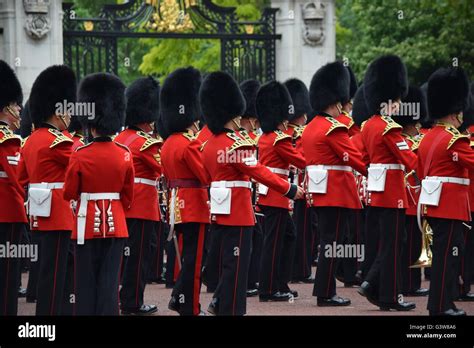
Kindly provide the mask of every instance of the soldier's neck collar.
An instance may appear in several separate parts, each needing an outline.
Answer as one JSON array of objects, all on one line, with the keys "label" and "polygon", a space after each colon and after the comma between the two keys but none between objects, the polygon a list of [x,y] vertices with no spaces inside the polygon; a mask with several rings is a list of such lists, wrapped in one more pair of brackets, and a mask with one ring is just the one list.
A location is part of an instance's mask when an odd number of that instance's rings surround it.
[{"label": "soldier's neck collar", "polygon": [[137,131],[141,131],[144,132],[144,130],[134,125],[132,125],[128,127],[129,129]]},{"label": "soldier's neck collar", "polygon": [[112,140],[113,139],[109,136],[98,136],[93,139],[94,142],[111,142]]},{"label": "soldier's neck collar", "polygon": [[233,133],[236,131],[228,128],[224,128],[223,131],[227,133]]},{"label": "soldier's neck collar", "polygon": [[454,126],[448,123],[440,121],[439,121],[434,125],[439,126],[450,127],[454,127]]},{"label": "soldier's neck collar", "polygon": [[329,117],[333,118],[335,117],[329,114],[324,112],[320,112],[318,115],[325,117]]},{"label": "soldier's neck collar", "polygon": [[44,122],[42,123],[40,128],[44,128],[55,129],[59,131],[61,131],[58,128],[53,125],[52,125],[48,123]]}]

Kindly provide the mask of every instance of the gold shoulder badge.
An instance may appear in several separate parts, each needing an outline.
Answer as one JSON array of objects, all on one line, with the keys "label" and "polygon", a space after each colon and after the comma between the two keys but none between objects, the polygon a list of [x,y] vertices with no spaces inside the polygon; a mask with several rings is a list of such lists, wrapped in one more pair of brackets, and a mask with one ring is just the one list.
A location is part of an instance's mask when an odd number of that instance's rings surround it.
[{"label": "gold shoulder badge", "polygon": [[156,153],[158,154],[154,154],[153,156],[157,163],[161,165],[161,157],[160,153]]},{"label": "gold shoulder badge", "polygon": [[292,136],[289,135],[285,133],[280,130],[277,130],[273,132],[276,134],[276,137],[274,141],[273,146],[278,142],[285,139],[292,139]]},{"label": "gold shoulder badge", "polygon": [[245,140],[249,141],[247,142],[254,144],[252,145],[256,145],[256,142],[250,137],[249,133],[245,130],[243,130],[239,131],[239,132]]},{"label": "gold shoulder badge", "polygon": [[13,133],[9,128],[5,127],[1,127],[0,130],[0,134],[2,134],[2,136],[0,140],[0,144],[6,141],[11,140],[13,139],[18,141],[21,142],[21,137],[18,136]]},{"label": "gold shoulder badge", "polygon": [[145,150],[151,146],[155,144],[159,144],[161,143],[158,139],[154,138],[148,134],[144,132],[140,131],[137,131],[137,134],[146,140],[145,142],[140,149],[140,151],[144,151]]},{"label": "gold shoulder badge", "polygon": [[445,127],[446,131],[452,135],[452,137],[448,144],[447,149],[450,149],[452,146],[457,140],[464,139],[468,140],[470,143],[470,138],[468,135],[464,135],[459,132],[457,128],[450,126]]},{"label": "gold shoulder badge", "polygon": [[384,130],[383,135],[384,135],[393,129],[402,129],[403,127],[397,123],[390,117],[386,116],[381,116],[382,120],[386,122],[387,124]]},{"label": "gold shoulder badge", "polygon": [[192,141],[196,139],[197,138],[195,134],[193,132],[189,131],[190,132],[183,132],[182,135],[187,139],[190,141]]},{"label": "gold shoulder badge", "polygon": [[355,123],[352,117],[348,112],[344,111],[343,110],[343,114],[349,119],[349,123],[347,127],[349,130]]},{"label": "gold shoulder badge", "polygon": [[229,153],[241,147],[252,147],[255,145],[254,144],[249,142],[245,139],[240,137],[235,133],[231,132],[227,133],[226,132],[227,138],[228,137],[234,141],[234,142],[228,151]]},{"label": "gold shoulder badge", "polygon": [[304,129],[305,131],[306,125],[302,125],[297,127],[294,130],[293,138],[296,139],[300,139],[298,138],[302,137],[302,136]]},{"label": "gold shoulder badge", "polygon": [[73,140],[62,133],[59,130],[50,128],[49,131],[52,134],[56,137],[53,142],[50,146],[51,149],[61,143],[65,142],[69,142],[73,143]]},{"label": "gold shoulder badge", "polygon": [[328,135],[333,131],[338,128],[343,128],[347,129],[347,126],[333,118],[334,117],[325,117],[325,119],[331,123],[331,126],[328,131],[327,131],[325,135],[327,136]]}]

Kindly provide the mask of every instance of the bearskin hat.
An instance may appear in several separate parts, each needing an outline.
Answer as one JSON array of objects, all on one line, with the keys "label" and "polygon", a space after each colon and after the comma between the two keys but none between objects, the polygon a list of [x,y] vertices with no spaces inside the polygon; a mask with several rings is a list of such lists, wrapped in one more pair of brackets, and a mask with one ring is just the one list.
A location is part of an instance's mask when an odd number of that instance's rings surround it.
[{"label": "bearskin hat", "polygon": [[32,122],[31,118],[29,105],[29,101],[27,101],[21,111],[20,130],[20,134],[22,138],[25,138],[31,135],[32,131]]},{"label": "bearskin hat", "polygon": [[165,140],[169,137],[170,134],[164,126],[163,123],[161,112],[158,115],[158,117],[155,122],[155,130],[158,135]]},{"label": "bearskin hat", "polygon": [[470,86],[470,94],[468,98],[468,102],[466,107],[463,112],[463,122],[459,129],[462,133],[463,132],[468,128],[474,125],[474,82],[472,82]]},{"label": "bearskin hat", "polygon": [[293,102],[293,109],[290,113],[289,122],[299,117],[304,115],[308,115],[311,111],[311,106],[309,100],[309,92],[305,84],[299,79],[294,78],[286,81],[284,84],[290,94],[291,98]]},{"label": "bearskin hat", "polygon": [[210,73],[205,79],[202,84],[199,96],[204,117],[208,126],[212,133],[217,134],[222,132],[226,123],[236,117],[242,115],[246,107],[245,99],[237,83],[231,75],[225,72],[219,71]]},{"label": "bearskin hat", "polygon": [[4,61],[0,59],[0,110],[7,106],[13,102],[15,102],[19,105],[21,105],[23,100],[23,95],[21,86],[19,81],[15,73],[11,67]]},{"label": "bearskin hat", "polygon": [[461,68],[440,68],[431,75],[428,82],[428,86],[427,95],[430,118],[434,120],[445,117],[450,114],[458,113],[464,110],[468,106],[469,86],[469,82],[465,71]]},{"label": "bearskin hat", "polygon": [[423,128],[428,129],[432,127],[434,122],[433,121],[430,117],[429,114],[428,104],[427,100],[427,96],[428,82],[426,82],[421,85],[420,89],[422,92],[424,96],[426,103],[426,117],[422,119],[420,119],[420,124],[422,129]]},{"label": "bearskin hat", "polygon": [[99,134],[104,135],[112,135],[120,131],[125,122],[126,104],[125,91],[126,87],[122,81],[116,76],[108,73],[95,73],[84,77],[80,83],[78,93],[78,103],[93,103],[95,107],[95,114],[91,117],[85,117],[85,115],[80,115],[81,123],[85,123],[90,127],[96,129]]},{"label": "bearskin hat", "polygon": [[258,90],[261,85],[259,81],[252,79],[244,81],[240,84],[240,88],[245,99],[246,103],[246,109],[242,115],[242,117],[247,118],[254,117],[252,118],[257,118],[256,105],[256,98]]},{"label": "bearskin hat", "polygon": [[161,119],[164,127],[170,134],[178,132],[183,132],[195,122],[201,118],[201,110],[199,102],[199,91],[201,84],[201,75],[199,71],[191,66],[187,68],[180,68],[172,72],[165,80],[161,89],[160,94]]},{"label": "bearskin hat", "polygon": [[[400,111],[400,114],[392,117],[395,122],[403,126],[411,124],[415,124],[423,120],[427,117],[427,106],[426,99],[424,94],[420,88],[416,86],[409,86],[408,92],[405,98],[402,99],[402,102],[407,106],[402,108]],[[410,109],[415,105],[419,107],[419,114],[414,114],[414,110]]]},{"label": "bearskin hat", "polygon": [[265,133],[277,130],[279,124],[290,118],[290,113],[293,103],[290,94],[284,84],[276,81],[270,81],[260,87],[257,94],[256,101],[256,108],[259,121],[263,132]]},{"label": "bearskin hat", "polygon": [[389,100],[394,101],[398,99],[403,99],[406,95],[408,91],[408,81],[406,68],[400,57],[393,55],[385,55],[374,60],[369,66],[364,78],[364,85],[366,102],[370,112],[373,114],[379,113],[383,103],[388,103]]},{"label": "bearskin hat", "polygon": [[369,112],[366,102],[365,92],[362,84],[358,89],[354,96],[353,101],[352,116],[355,123],[360,127],[364,121],[368,120],[373,114]]},{"label": "bearskin hat", "polygon": [[126,125],[129,126],[144,123],[150,123],[157,120],[159,111],[159,99],[160,91],[159,82],[150,76],[148,77],[140,78],[133,82],[126,90],[127,105],[126,116]]},{"label": "bearskin hat", "polygon": [[309,92],[311,105],[316,113],[319,113],[323,111],[329,106],[338,103],[342,104],[350,100],[350,95],[349,91],[350,87],[350,75],[348,69],[344,66],[342,62],[336,61],[325,65],[318,69],[312,78]]},{"label": "bearskin hat", "polygon": [[350,99],[349,101],[354,98],[356,92],[358,88],[357,78],[356,77],[352,69],[348,64],[346,67],[349,72],[350,80],[350,84],[349,95]]},{"label": "bearskin hat", "polygon": [[49,67],[40,73],[34,82],[31,91],[29,100],[30,112],[32,120],[35,126],[38,127],[58,111],[58,104],[64,105],[64,103],[74,103],[76,100],[76,76],[72,69],[64,65],[54,65]]}]

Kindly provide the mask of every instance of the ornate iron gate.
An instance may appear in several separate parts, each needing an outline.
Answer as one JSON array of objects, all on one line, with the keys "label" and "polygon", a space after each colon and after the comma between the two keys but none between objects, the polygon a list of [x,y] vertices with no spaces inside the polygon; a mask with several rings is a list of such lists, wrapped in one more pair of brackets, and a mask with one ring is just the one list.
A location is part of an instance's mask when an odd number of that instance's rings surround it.
[{"label": "ornate iron gate", "polygon": [[263,82],[275,79],[275,41],[282,36],[275,33],[275,15],[278,9],[266,8],[259,21],[245,22],[237,20],[234,8],[216,6],[209,0],[174,0],[179,6],[179,25],[182,30],[171,30],[175,28],[163,28],[163,15],[160,10],[160,3],[165,1],[169,4],[171,0],[149,0],[143,1],[131,0],[125,4],[115,5],[104,5],[98,18],[77,18],[71,3],[64,3],[63,35],[64,39],[64,62],[75,70],[79,79],[92,72],[104,71],[118,74],[118,38],[172,38],[195,39],[219,39],[221,44],[221,69],[230,73],[239,81],[254,77]]}]

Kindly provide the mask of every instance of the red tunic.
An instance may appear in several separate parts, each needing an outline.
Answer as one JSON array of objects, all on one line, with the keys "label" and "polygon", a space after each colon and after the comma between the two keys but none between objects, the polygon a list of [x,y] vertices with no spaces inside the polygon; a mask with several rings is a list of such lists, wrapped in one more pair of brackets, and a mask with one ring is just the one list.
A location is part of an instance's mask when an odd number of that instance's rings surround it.
[{"label": "red tunic", "polygon": [[21,138],[13,134],[13,133],[6,124],[0,124],[0,172],[4,173],[0,179],[0,208],[0,223],[16,223],[21,222],[26,224],[27,220],[24,204],[24,190],[18,180],[18,166],[20,159],[20,154]]},{"label": "red tunic", "polygon": [[206,124],[199,132],[197,135],[197,139],[202,143],[204,144],[205,142],[209,140],[209,139],[213,134],[210,130]]},{"label": "red tunic", "polygon": [[[64,199],[77,201],[76,213],[82,203],[80,199],[81,193],[120,193],[120,200],[99,200],[87,202],[87,217],[85,227],[85,239],[106,238],[123,238],[128,237],[128,233],[124,211],[130,207],[133,198],[134,174],[132,158],[129,150],[124,146],[114,142],[109,138],[103,136],[85,146],[78,148],[72,155],[66,175],[64,191]],[[75,217],[72,239],[77,239],[77,221]]]},{"label": "red tunic", "polygon": [[[161,163],[160,150],[163,140],[154,138],[150,135],[140,130],[128,128],[121,133],[113,140],[128,147],[132,154],[136,180],[145,179],[156,183],[161,174]],[[131,218],[142,219],[154,221],[160,221],[160,214],[158,204],[158,194],[156,185],[140,182],[136,182],[134,189],[134,199],[129,210],[126,211],[126,217]]]},{"label": "red tunic", "polygon": [[176,190],[176,203],[174,208],[175,214],[175,223],[188,223],[192,222],[201,223],[209,223],[210,218],[209,213],[207,188],[205,186],[209,181],[208,174],[204,168],[201,156],[201,151],[202,143],[191,133],[174,133],[167,138],[162,147],[161,152],[161,159],[163,171],[165,177],[169,183],[178,180],[182,180],[188,183],[193,182],[193,187],[185,187],[179,184]]},{"label": "red tunic", "polygon": [[[274,168],[284,170],[289,170],[291,164],[292,165],[300,169],[305,168],[306,162],[303,156],[292,146],[292,136],[289,135],[281,131],[273,131],[261,135],[258,142],[259,154],[259,162],[264,165],[270,168]],[[291,209],[290,200],[279,192],[269,188],[267,195],[258,195],[258,204],[261,205],[287,209]],[[288,175],[282,174],[276,174],[282,178],[288,181]]]},{"label": "red tunic", "polygon": [[348,133],[350,137],[352,137],[358,133],[360,132],[360,128],[356,125],[352,117],[346,112],[342,112],[336,119],[336,120],[345,125],[348,129]]},{"label": "red tunic", "polygon": [[[427,176],[431,176],[469,178],[469,170],[474,170],[474,152],[471,147],[469,137],[461,134],[456,128],[446,124],[436,124],[423,138],[418,149],[418,174],[421,179]],[[438,206],[426,206],[426,216],[433,217],[469,221],[471,220],[471,211],[469,199],[469,186],[453,183],[443,183],[441,193],[440,201]],[[427,162],[431,152],[431,163]]]},{"label": "red tunic", "polygon": [[[255,145],[247,141],[236,132],[228,132],[212,136],[204,147],[203,154],[203,159],[206,167],[211,177],[212,181],[248,181],[252,178],[274,190],[278,194],[282,196],[290,190],[290,185],[287,180],[283,179],[272,173],[264,166],[254,161],[247,162],[243,159],[251,157],[255,150]],[[239,226],[254,226],[255,220],[251,198],[251,189],[239,187],[234,187],[232,190],[231,213],[227,215],[212,215],[212,222],[222,225]],[[222,154],[225,154],[228,160],[222,160]]]},{"label": "red tunic", "polygon": [[[416,168],[417,156],[411,151],[401,133],[402,127],[389,117],[375,115],[367,121],[361,131],[364,147],[371,164],[403,164],[407,173]],[[371,201],[370,205],[378,207],[395,208],[403,209],[408,207],[405,180],[405,173],[401,170],[387,170],[385,188],[384,192],[370,192]]]},{"label": "red tunic", "polygon": [[[71,152],[71,147],[74,141],[55,128],[41,127],[34,131],[28,138],[21,151],[21,156],[19,172],[20,182],[21,185],[40,183],[63,183]],[[51,213],[50,217],[30,217],[32,220],[32,229],[48,231],[53,230],[64,230],[71,231],[73,226],[73,219],[70,202],[63,198],[63,189],[52,189],[52,198]]]},{"label": "red tunic", "polygon": [[84,138],[82,135],[75,133],[72,137],[72,138],[74,142],[71,149],[72,149],[72,153],[73,152],[78,148],[85,145]]},{"label": "red tunic", "polygon": [[[302,141],[307,165],[326,165],[349,166],[366,176],[366,168],[362,160],[362,156],[353,145],[349,137],[347,127],[332,117],[316,116],[306,127],[302,137]],[[311,206],[332,206],[349,208],[354,209],[360,209],[362,206],[358,196],[355,178],[352,172],[336,170],[328,170],[328,185],[326,194],[320,194],[314,193],[310,194],[310,202]]]},{"label": "red tunic", "polygon": [[[406,215],[417,216],[417,206],[421,189],[420,184],[416,179],[414,175],[414,171],[413,170],[406,180],[407,186],[406,191],[407,189],[408,207],[406,211]],[[418,146],[419,139],[406,134],[402,133],[408,145],[412,151],[416,154]],[[418,188],[414,187],[418,186]]]}]

